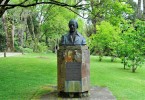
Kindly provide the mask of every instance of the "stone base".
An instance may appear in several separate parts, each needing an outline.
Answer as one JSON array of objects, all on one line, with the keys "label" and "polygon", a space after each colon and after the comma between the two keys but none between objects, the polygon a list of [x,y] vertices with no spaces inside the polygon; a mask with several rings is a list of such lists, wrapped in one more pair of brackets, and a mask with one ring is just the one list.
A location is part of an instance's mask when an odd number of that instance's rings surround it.
[{"label": "stone base", "polygon": [[108,89],[109,88],[103,87],[93,86],[95,87],[91,87],[90,92],[89,90],[88,96],[84,96],[80,97],[80,95],[76,93],[76,95],[75,93],[73,98],[72,98],[66,93],[62,93],[60,96],[56,89],[54,86],[54,91],[51,92],[42,96],[41,96],[40,100],[73,100],[71,99],[80,100],[116,100],[116,99]]}]

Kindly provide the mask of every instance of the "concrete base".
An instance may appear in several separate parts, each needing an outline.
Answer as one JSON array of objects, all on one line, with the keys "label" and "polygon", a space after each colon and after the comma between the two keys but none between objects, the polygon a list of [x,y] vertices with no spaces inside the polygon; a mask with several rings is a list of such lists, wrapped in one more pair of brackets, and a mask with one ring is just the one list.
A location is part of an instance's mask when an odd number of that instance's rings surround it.
[{"label": "concrete base", "polygon": [[70,95],[66,94],[64,94],[60,96],[57,91],[55,87],[54,86],[54,91],[49,93],[42,96],[41,96],[40,100],[73,100],[71,99],[78,100],[116,100],[116,99],[108,89],[109,88],[103,87],[101,87],[95,86],[91,88],[89,92],[89,96],[88,97],[86,96],[81,97],[77,94],[74,94],[76,95],[72,98],[68,96]]}]

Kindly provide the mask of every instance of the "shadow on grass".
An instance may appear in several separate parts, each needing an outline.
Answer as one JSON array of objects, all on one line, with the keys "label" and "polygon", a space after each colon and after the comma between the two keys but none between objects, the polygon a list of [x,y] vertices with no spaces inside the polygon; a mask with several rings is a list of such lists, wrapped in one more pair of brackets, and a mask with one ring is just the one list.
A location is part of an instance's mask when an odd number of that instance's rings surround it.
[{"label": "shadow on grass", "polygon": [[38,99],[42,98],[41,97],[41,96],[46,95],[52,92],[56,92],[57,88],[56,86],[50,85],[46,85],[41,87],[35,91],[30,99],[35,99],[33,100]]},{"label": "shadow on grass", "polygon": [[132,72],[131,68],[125,68],[125,70],[122,66],[122,68],[117,68],[117,69],[122,71],[123,72],[135,74],[135,73],[139,73],[137,69],[135,72]]},{"label": "shadow on grass", "polygon": [[88,94],[80,96],[80,93],[82,94],[83,93],[83,94],[87,92],[77,92],[73,93],[75,95],[72,97],[71,98],[69,94],[71,93],[65,92],[59,92],[58,94],[57,89],[57,87],[55,86],[47,85],[49,86],[44,86],[39,89],[38,92],[35,93],[32,98],[29,99],[33,99],[48,100],[107,100],[105,99],[110,100],[116,100],[116,99],[111,92],[106,86],[101,87],[99,86],[91,86],[89,92],[86,93]]},{"label": "shadow on grass", "polygon": [[102,57],[102,61],[99,61],[99,56],[91,56],[91,61],[94,62],[101,62],[99,63],[103,62],[101,63],[105,62],[110,63],[121,63],[121,59],[119,58],[115,58],[114,61],[111,61],[111,57],[107,56]]}]

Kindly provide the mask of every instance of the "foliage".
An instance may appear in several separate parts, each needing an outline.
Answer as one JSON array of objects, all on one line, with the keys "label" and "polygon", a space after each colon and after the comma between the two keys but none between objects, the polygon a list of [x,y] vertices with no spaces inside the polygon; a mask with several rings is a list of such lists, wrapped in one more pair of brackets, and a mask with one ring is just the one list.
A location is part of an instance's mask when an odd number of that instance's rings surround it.
[{"label": "foliage", "polygon": [[42,42],[38,44],[38,51],[41,52],[45,52],[49,49],[48,48],[45,44],[45,42]]},{"label": "foliage", "polygon": [[126,0],[120,0],[122,1],[117,0],[88,0],[88,2],[90,1],[91,7],[90,5],[90,10],[91,10],[88,15],[89,15],[89,19],[88,20],[93,24],[94,28],[93,31],[94,29],[93,33],[97,33],[96,24],[98,25],[103,21],[107,21],[111,23],[111,24],[115,26],[119,26],[122,20],[127,16],[133,13],[133,11],[130,5],[126,3]]},{"label": "foliage", "polygon": [[25,53],[32,53],[33,51],[33,49],[27,48],[22,48],[22,51]]},{"label": "foliage", "polygon": [[98,34],[93,34],[90,38],[90,47],[93,48],[95,47],[95,53],[97,53],[100,57],[100,61],[101,59],[104,55],[112,56],[116,56],[116,48],[118,44],[118,41],[120,41],[119,32],[120,32],[119,28],[112,25],[108,22],[102,21],[100,25],[98,26],[96,26],[98,30],[97,33]]},{"label": "foliage", "polygon": [[136,22],[133,27],[132,24],[129,23],[128,25],[127,23],[124,25],[128,27],[123,31],[122,35],[121,33],[122,42],[119,47],[119,49],[120,55],[124,57],[124,58],[127,57],[127,61],[125,61],[125,65],[127,65],[132,68],[132,72],[136,72],[135,71],[139,65],[140,67],[144,61],[144,60],[145,45],[144,44],[145,40],[144,38],[145,34],[144,29],[145,31],[145,23],[144,21],[136,20]]},{"label": "foliage", "polygon": [[120,25],[120,22],[129,15],[133,13],[134,12],[130,5],[126,3],[125,4],[125,0],[121,1],[123,2],[117,1],[113,2],[115,1],[109,2],[109,0],[107,6],[106,4],[107,8],[106,7],[107,11],[105,12],[106,16],[105,14],[105,20],[109,21],[110,23],[116,26],[116,25]]}]

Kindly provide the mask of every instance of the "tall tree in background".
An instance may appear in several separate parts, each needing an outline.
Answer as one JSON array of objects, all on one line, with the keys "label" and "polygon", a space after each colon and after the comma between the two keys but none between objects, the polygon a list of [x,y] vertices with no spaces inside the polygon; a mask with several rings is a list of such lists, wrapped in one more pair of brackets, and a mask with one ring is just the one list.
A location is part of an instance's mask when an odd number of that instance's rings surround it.
[{"label": "tall tree in background", "polygon": [[141,5],[141,0],[138,0],[138,11],[137,18],[140,19],[142,18]]},{"label": "tall tree in background", "polygon": [[145,0],[143,0],[143,20],[145,20]]},{"label": "tall tree in background", "polygon": [[8,52],[13,51],[14,51],[14,29],[13,20],[9,14],[10,13],[5,13],[3,16],[2,21],[3,19],[3,24],[6,36],[6,44],[7,48],[6,46],[6,51],[10,51]]},{"label": "tall tree in background", "polygon": [[137,3],[132,0],[128,0],[128,2],[126,3],[130,4],[130,5],[134,11],[134,13],[130,14],[129,13],[126,19],[132,20],[133,24],[134,23],[137,17],[138,13],[138,8]]},{"label": "tall tree in background", "polygon": [[0,51],[4,51],[4,50],[6,46],[6,42],[5,44],[6,40],[5,42],[6,38],[4,31],[4,26],[2,20],[2,18],[0,18],[1,22],[0,20]]}]

